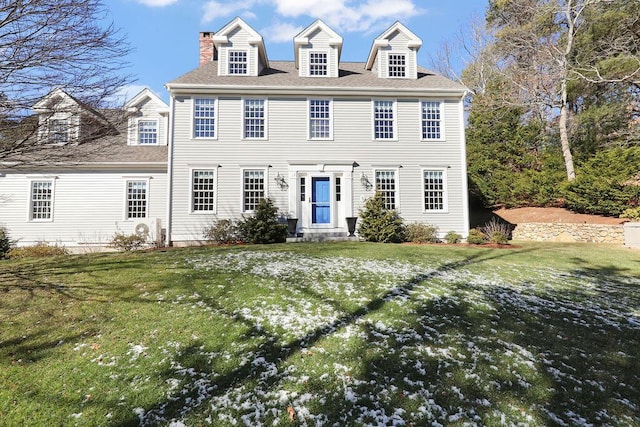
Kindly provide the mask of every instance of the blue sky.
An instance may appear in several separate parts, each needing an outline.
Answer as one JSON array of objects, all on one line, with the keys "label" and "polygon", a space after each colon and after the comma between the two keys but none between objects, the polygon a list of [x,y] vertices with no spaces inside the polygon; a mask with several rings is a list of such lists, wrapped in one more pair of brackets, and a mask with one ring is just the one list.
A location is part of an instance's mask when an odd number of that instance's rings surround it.
[{"label": "blue sky", "polygon": [[128,59],[132,66],[130,71],[138,81],[127,90],[127,95],[132,96],[143,87],[149,87],[164,99],[169,100],[164,84],[198,66],[198,36],[200,31],[217,31],[236,16],[240,16],[264,37],[268,55],[271,60],[293,60],[293,36],[319,17],[343,37],[344,42],[341,60],[346,61],[365,61],[374,38],[398,19],[424,41],[418,55],[420,65],[429,67],[429,53],[434,55],[444,41],[453,39],[473,17],[483,17],[488,0],[237,0],[233,1],[211,0],[109,0],[105,3],[115,25],[123,31],[134,50]]}]

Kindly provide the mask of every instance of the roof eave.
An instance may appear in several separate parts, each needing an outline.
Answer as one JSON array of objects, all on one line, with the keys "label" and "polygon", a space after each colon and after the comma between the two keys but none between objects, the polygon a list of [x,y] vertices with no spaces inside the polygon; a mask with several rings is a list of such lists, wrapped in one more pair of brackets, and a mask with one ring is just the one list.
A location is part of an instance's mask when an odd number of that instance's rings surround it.
[{"label": "roof eave", "polygon": [[418,87],[402,88],[380,87],[350,87],[350,88],[334,86],[268,86],[218,85],[179,83],[168,83],[167,87],[172,96],[182,94],[191,94],[195,93],[208,94],[256,94],[267,95],[271,94],[296,95],[326,95],[331,94],[343,96],[344,95],[385,95],[383,96],[396,95],[403,96],[427,94],[434,96],[463,96],[466,92],[466,88],[438,88]]}]

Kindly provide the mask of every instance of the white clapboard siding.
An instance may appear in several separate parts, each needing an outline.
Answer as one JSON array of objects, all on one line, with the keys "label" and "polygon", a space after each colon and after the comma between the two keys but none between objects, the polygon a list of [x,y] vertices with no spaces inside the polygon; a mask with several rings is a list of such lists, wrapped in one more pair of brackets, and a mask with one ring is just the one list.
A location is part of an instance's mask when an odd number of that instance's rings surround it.
[{"label": "white clapboard siding", "polygon": [[[290,211],[288,191],[278,188],[274,178],[278,173],[290,182],[289,169],[292,164],[359,164],[353,170],[352,213],[357,215],[366,198],[373,195],[373,189],[367,191],[361,184],[361,175],[365,174],[371,183],[375,181],[374,169],[384,167],[398,168],[398,183],[399,211],[406,222],[425,222],[438,226],[442,235],[451,229],[465,235],[467,230],[465,196],[464,155],[461,137],[460,99],[445,100],[443,110],[443,123],[445,139],[440,141],[421,141],[420,98],[397,99],[397,139],[390,141],[373,141],[372,99],[362,97],[333,97],[333,140],[308,140],[308,97],[268,97],[268,138],[264,140],[246,140],[242,138],[242,97],[226,96],[218,98],[218,138],[214,140],[196,140],[192,138],[192,99],[188,96],[176,97],[175,110],[174,169],[172,199],[172,236],[175,241],[201,239],[203,227],[219,218],[240,218],[242,203],[242,168],[264,168],[267,172],[268,196],[273,198],[282,211]],[[217,172],[217,210],[215,214],[191,214],[191,169],[213,167]],[[423,207],[422,169],[432,167],[446,169],[448,204],[446,213],[425,213]]]},{"label": "white clapboard siding", "polygon": [[[130,234],[134,232],[135,225],[141,221],[150,224],[157,218],[161,219],[162,227],[166,226],[167,184],[167,173],[162,169],[158,171],[133,172],[129,170],[92,171],[70,170],[54,170],[27,174],[9,170],[4,176],[0,177],[0,224],[6,227],[10,235],[19,239],[18,245],[31,245],[37,242],[56,242],[70,247],[97,244],[106,244],[112,239],[115,232]],[[29,221],[31,180],[54,178],[53,221]],[[148,219],[125,220],[125,182],[126,178],[137,179],[149,179],[148,199]]]}]

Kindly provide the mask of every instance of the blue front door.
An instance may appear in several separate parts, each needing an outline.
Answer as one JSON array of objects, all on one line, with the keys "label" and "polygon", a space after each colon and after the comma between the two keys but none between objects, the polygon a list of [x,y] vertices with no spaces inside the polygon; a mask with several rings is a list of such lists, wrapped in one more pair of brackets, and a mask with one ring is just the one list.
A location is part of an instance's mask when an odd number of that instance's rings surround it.
[{"label": "blue front door", "polygon": [[330,212],[331,210],[330,203],[331,199],[330,194],[330,177],[314,177],[312,180],[312,224],[330,224],[331,216]]}]

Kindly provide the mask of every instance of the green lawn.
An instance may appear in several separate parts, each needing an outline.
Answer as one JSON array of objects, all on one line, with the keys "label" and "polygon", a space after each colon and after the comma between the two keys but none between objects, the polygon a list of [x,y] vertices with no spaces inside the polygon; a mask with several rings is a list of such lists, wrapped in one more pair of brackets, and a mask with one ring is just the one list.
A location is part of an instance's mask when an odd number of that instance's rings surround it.
[{"label": "green lawn", "polygon": [[28,261],[0,261],[0,425],[44,425],[285,425],[592,425],[640,426],[640,252],[631,249],[583,244],[524,244],[511,250],[439,245],[420,246],[355,243],[335,243],[178,249],[130,254],[97,254]]}]

